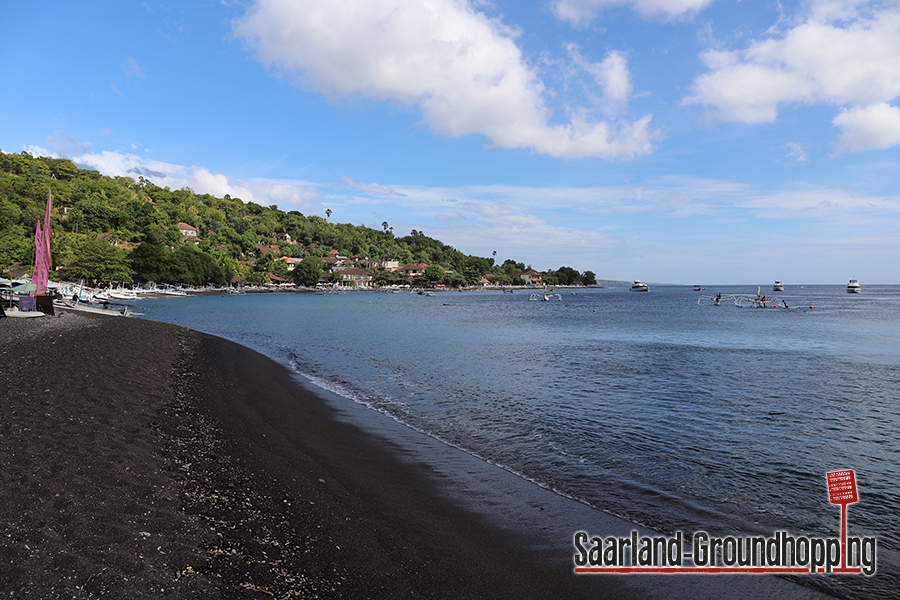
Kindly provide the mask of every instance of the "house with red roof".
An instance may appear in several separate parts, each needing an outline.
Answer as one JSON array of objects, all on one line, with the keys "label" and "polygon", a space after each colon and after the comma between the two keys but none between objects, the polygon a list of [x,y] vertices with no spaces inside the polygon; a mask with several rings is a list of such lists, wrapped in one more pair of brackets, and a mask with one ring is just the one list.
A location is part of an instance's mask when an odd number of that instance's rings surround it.
[{"label": "house with red roof", "polygon": [[178,222],[176,226],[184,237],[195,237],[199,234],[196,228],[188,224],[182,222]]}]

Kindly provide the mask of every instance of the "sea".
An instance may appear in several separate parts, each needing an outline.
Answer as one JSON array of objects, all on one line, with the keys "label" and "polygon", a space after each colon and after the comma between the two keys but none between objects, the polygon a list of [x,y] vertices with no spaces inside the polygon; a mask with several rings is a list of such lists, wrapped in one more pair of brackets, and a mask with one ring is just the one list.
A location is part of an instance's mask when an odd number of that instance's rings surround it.
[{"label": "sea", "polygon": [[[134,303],[144,318],[174,323],[232,340],[271,356],[366,426],[409,438],[408,453],[415,460],[441,462],[434,447],[461,451],[485,468],[460,469],[446,478],[463,499],[468,485],[490,513],[484,492],[491,470],[514,476],[524,486],[573,501],[590,511],[668,535],[704,531],[714,535],[773,536],[776,530],[809,537],[839,537],[842,508],[829,503],[826,472],[854,470],[860,500],[848,507],[848,535],[877,537],[877,573],[873,576],[801,575],[802,583],[841,598],[900,598],[900,285],[867,285],[856,295],[837,285],[788,286],[778,292],[755,285],[704,287],[651,285],[649,293],[633,292],[626,286],[557,289],[546,302],[541,290],[439,292],[432,296],[405,292],[261,293],[144,299]],[[561,553],[573,555],[572,531],[563,534]],[[763,309],[746,303],[758,293],[769,296]],[[496,503],[527,502],[528,492]]]}]

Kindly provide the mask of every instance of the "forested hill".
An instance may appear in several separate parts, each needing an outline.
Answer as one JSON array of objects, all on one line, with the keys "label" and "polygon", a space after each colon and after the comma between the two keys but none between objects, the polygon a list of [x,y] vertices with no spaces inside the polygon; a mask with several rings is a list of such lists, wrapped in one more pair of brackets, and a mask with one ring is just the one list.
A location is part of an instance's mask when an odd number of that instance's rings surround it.
[{"label": "forested hill", "polygon": [[[521,284],[518,274],[529,268],[512,260],[496,266],[493,259],[467,255],[415,230],[405,237],[396,237],[390,224],[382,222],[382,230],[331,222],[326,218],[268,207],[227,196],[220,198],[188,189],[173,190],[158,186],[143,177],[109,177],[92,170],[80,169],[69,160],[18,154],[0,153],[0,271],[32,270],[34,259],[34,238],[37,221],[43,222],[49,188],[53,195],[51,265],[51,278],[84,276],[100,281],[151,281],[200,285],[229,283],[236,275],[248,283],[267,283],[273,275],[302,282],[328,266],[321,259],[337,254],[356,258],[359,268],[369,267],[382,283],[402,281],[403,276],[374,269],[376,261],[441,266],[446,276],[444,282],[451,285],[476,284],[484,277],[497,284]],[[548,284],[593,283],[594,274],[565,267],[542,275]],[[289,272],[285,257],[303,260],[304,269]],[[196,230],[196,236],[184,233],[184,224]]]}]

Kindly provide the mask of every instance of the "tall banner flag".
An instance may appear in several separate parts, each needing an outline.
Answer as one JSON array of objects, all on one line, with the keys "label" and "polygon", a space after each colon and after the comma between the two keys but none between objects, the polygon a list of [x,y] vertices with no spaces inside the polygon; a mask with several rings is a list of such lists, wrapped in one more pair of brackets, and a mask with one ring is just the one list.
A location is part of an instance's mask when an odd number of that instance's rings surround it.
[{"label": "tall banner flag", "polygon": [[41,272],[41,279],[38,284],[37,294],[46,294],[49,281],[49,272],[51,264],[51,231],[50,227],[52,198],[52,191],[48,188],[48,195],[42,240],[44,246],[44,250],[42,254],[43,260],[43,268]]},{"label": "tall banner flag", "polygon": [[[41,277],[43,258],[44,245],[42,241],[42,237],[40,220],[38,218],[35,235],[35,261],[33,274],[31,280],[35,285],[39,285]],[[29,292],[29,296],[35,296],[38,291],[33,291]]]}]

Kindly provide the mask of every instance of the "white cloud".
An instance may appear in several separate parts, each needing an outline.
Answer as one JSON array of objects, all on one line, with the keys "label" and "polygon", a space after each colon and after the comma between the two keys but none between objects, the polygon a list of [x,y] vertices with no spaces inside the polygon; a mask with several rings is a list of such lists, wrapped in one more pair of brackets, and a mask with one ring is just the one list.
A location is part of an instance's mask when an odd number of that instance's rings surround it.
[{"label": "white cloud", "polygon": [[574,44],[568,44],[567,49],[571,62],[571,66],[568,70],[575,76],[579,76],[583,73],[587,73],[601,90],[601,96],[594,101],[606,116],[611,117],[626,113],[633,88],[631,76],[625,55],[617,51],[610,51],[602,62],[592,63],[583,56],[579,47]]},{"label": "white cloud", "polygon": [[556,0],[552,6],[553,14],[561,20],[568,22],[577,27],[582,27],[587,25],[597,17],[603,10],[623,6],[629,6],[637,13],[648,18],[658,18],[671,19],[692,15],[706,8],[714,0]]},{"label": "white cloud", "polygon": [[345,0],[337,3],[332,0],[257,0],[242,19],[234,23],[234,34],[248,42],[262,63],[299,76],[305,84],[332,97],[362,97],[398,101],[420,109],[424,123],[437,132],[454,136],[484,134],[496,147],[529,149],[555,157],[574,158],[597,157],[609,159],[626,158],[651,153],[658,133],[651,131],[649,114],[632,122],[595,120],[582,110],[566,124],[555,124],[544,100],[546,88],[515,43],[516,31],[474,9],[470,0]]},{"label": "white cloud", "polygon": [[747,49],[731,51],[709,50],[701,56],[709,70],[694,80],[691,95],[682,102],[710,107],[713,120],[727,122],[762,123],[776,121],[779,106],[791,103],[822,104],[835,106],[870,105],[891,101],[900,95],[900,11],[896,5],[884,10],[867,10],[867,3],[856,0],[814,1],[804,20],[785,32],[753,43]]},{"label": "white cloud", "polygon": [[833,119],[833,124],[843,131],[837,146],[839,151],[844,150],[855,152],[885,149],[900,144],[900,108],[884,103],[862,107],[858,106],[843,111]]},{"label": "white cloud", "polygon": [[145,78],[146,76],[142,69],[138,64],[137,61],[130,57],[122,67],[126,73],[129,78],[134,77]]},{"label": "white cloud", "polygon": [[374,183],[369,184],[365,184],[358,182],[354,179],[349,177],[344,176],[340,178],[349,186],[369,194],[380,196],[402,196],[405,195],[389,187]]},{"label": "white cloud", "polygon": [[[53,150],[53,154],[58,157],[66,158],[83,154],[88,152],[94,147],[88,142],[78,142],[72,138],[67,136],[60,137],[48,136],[46,142]],[[36,149],[40,149],[38,146],[32,146]]]},{"label": "white cloud", "polygon": [[809,156],[805,144],[798,142],[788,142],[784,146],[789,149],[787,156],[797,162],[802,163],[809,163]]},{"label": "white cloud", "polygon": [[893,218],[900,213],[900,198],[887,196],[869,196],[851,189],[810,188],[777,192],[749,197],[739,202],[745,208],[757,209],[756,217],[771,219],[795,218],[812,219],[847,225],[874,218],[882,219],[889,215]]},{"label": "white cloud", "polygon": [[[105,175],[115,177],[130,177],[136,180],[141,176],[158,186],[173,189],[190,188],[198,193],[222,197],[226,195],[262,205],[277,204],[285,210],[305,210],[322,195],[317,186],[306,182],[256,179],[234,180],[221,173],[215,173],[204,167],[178,165],[140,157],[133,154],[107,151],[99,153],[63,154],[37,146],[29,146],[25,149],[35,155],[70,159],[79,167],[93,169]],[[56,138],[48,138],[48,142],[56,142]]]}]

